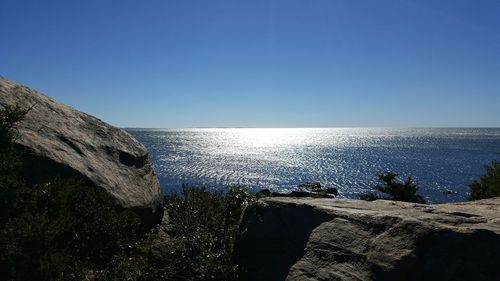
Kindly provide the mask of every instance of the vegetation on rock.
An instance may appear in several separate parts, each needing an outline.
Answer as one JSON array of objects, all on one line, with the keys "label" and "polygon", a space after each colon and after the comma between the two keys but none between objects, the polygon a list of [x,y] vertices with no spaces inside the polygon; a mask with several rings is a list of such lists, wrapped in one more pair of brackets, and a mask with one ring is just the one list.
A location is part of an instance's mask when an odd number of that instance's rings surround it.
[{"label": "vegetation on rock", "polygon": [[14,126],[24,118],[26,111],[16,107],[6,107],[0,111],[0,227],[5,224],[8,218],[16,214],[19,210],[18,202],[16,199],[20,197],[22,192],[22,185],[18,177],[21,167],[21,162],[13,144],[13,140],[16,136],[16,131]]},{"label": "vegetation on rock", "polygon": [[13,142],[17,135],[15,127],[28,111],[17,107],[5,107],[0,113],[0,280],[79,280],[86,279],[92,271],[103,272],[120,253],[136,241],[136,230],[139,224],[131,211],[119,210],[110,196],[96,188],[77,181],[56,179],[27,189],[19,175],[21,167],[20,156]]},{"label": "vegetation on rock", "polygon": [[129,211],[118,211],[108,195],[94,188],[75,181],[62,181],[56,180],[45,184],[37,186],[31,189],[24,189],[25,196],[16,200],[20,209],[17,215],[10,217],[7,222],[2,228],[2,258],[7,268],[6,276],[13,280],[64,280],[83,279],[92,270],[104,270],[117,254],[135,242],[138,223],[134,214]]},{"label": "vegetation on rock", "polygon": [[470,192],[469,196],[469,200],[476,200],[490,198],[500,196],[500,161],[494,161],[489,165],[485,166],[485,174],[480,179],[475,181],[469,185]]},{"label": "vegetation on rock", "polygon": [[23,118],[27,111],[17,107],[6,107],[0,111],[0,280],[238,280],[238,268],[231,263],[232,249],[237,229],[237,223],[244,207],[256,198],[243,187],[233,187],[227,193],[211,192],[203,188],[184,186],[181,193],[165,197],[170,222],[144,234],[135,213],[118,207],[111,196],[98,188],[80,181],[56,179],[29,188],[24,185],[20,174],[22,162],[13,142],[17,136],[15,127]]},{"label": "vegetation on rock", "polygon": [[[163,224],[145,234],[134,212],[118,207],[112,197],[98,188],[81,181],[56,179],[28,188],[20,177],[22,165],[21,156],[17,151],[13,141],[17,136],[15,127],[28,111],[17,107],[6,107],[0,111],[0,280],[189,280],[193,281],[211,280],[231,281],[239,279],[238,268],[231,260],[239,219],[244,208],[257,199],[244,187],[234,187],[225,192],[213,192],[203,188],[184,186],[181,192],[165,196],[166,218]],[[374,188],[389,197],[373,194],[361,195],[364,200],[385,199],[425,203],[411,177],[403,182],[397,181],[397,174],[389,173],[379,175],[380,182]],[[486,170],[486,175],[471,185],[471,200],[500,196],[500,162],[493,162]]]},{"label": "vegetation on rock", "polygon": [[417,194],[418,188],[417,184],[413,180],[411,176],[406,179],[406,181],[402,182],[397,181],[398,174],[390,173],[377,175],[382,184],[376,184],[373,188],[377,190],[390,196],[385,196],[372,193],[360,195],[360,199],[364,200],[371,201],[378,199],[401,201],[419,203],[425,204],[426,202],[423,197]]},{"label": "vegetation on rock", "polygon": [[181,194],[174,193],[165,197],[169,220],[169,224],[167,232],[170,236],[170,241],[154,246],[152,261],[163,266],[155,268],[157,275],[167,280],[238,280],[238,268],[232,264],[231,259],[234,241],[237,231],[237,224],[242,211],[245,206],[253,201],[255,197],[244,187],[233,187],[226,193],[208,191],[204,188],[183,186]]}]

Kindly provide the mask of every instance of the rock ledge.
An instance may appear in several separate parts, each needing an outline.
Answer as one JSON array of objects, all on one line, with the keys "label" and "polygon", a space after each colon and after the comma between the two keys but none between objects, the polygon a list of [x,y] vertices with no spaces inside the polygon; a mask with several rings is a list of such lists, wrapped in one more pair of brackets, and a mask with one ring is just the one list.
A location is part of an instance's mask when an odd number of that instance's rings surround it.
[{"label": "rock ledge", "polygon": [[429,205],[379,200],[372,202],[358,200],[295,198],[266,198],[246,209],[242,217],[239,237],[236,242],[234,260],[246,271],[245,280],[476,280],[500,280],[500,198],[453,204]]}]

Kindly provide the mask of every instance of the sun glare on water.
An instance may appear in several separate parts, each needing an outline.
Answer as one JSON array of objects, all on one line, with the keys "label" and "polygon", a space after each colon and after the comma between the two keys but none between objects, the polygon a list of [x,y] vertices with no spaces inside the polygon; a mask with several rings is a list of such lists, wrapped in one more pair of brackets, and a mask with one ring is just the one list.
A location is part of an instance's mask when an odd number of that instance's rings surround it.
[{"label": "sun glare on water", "polygon": [[271,147],[289,145],[304,142],[307,137],[309,129],[285,128],[250,128],[246,129],[238,129],[231,132],[234,139],[234,142],[244,147]]}]

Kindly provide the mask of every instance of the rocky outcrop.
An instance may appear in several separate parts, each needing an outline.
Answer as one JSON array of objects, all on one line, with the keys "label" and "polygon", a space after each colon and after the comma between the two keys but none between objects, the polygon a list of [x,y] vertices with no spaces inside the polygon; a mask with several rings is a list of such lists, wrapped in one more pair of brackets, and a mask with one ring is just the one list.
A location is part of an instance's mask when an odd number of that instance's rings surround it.
[{"label": "rocky outcrop", "polygon": [[322,198],[335,198],[339,191],[335,188],[328,188],[324,189],[319,182],[306,182],[298,185],[297,188],[300,190],[294,190],[289,193],[285,193],[273,192],[268,189],[263,189],[259,191],[255,194],[257,198],[266,197],[299,197]]},{"label": "rocky outcrop", "polygon": [[121,207],[136,210],[147,224],[154,224],[161,220],[163,209],[161,205],[162,200],[158,180],[148,158],[148,153],[145,147],[123,130],[114,127],[94,117],[57,102],[49,97],[29,88],[8,80],[0,78],[0,108],[7,106],[17,106],[30,109],[24,120],[17,127],[19,135],[15,143],[23,150],[25,179],[31,185],[45,181],[55,177],[80,179],[101,188],[111,195]]},{"label": "rocky outcrop", "polygon": [[244,271],[244,280],[430,280],[500,280],[500,198],[453,204],[429,205],[381,200],[370,202],[358,200],[298,198],[266,198],[245,209],[240,226],[240,235],[235,244],[234,259]]},{"label": "rocky outcrop", "polygon": [[321,184],[318,182],[307,182],[297,185],[298,188],[308,190],[320,190],[321,188]]},{"label": "rocky outcrop", "polygon": [[268,197],[294,197],[294,198],[298,197],[321,198],[335,198],[337,194],[337,189],[333,188],[329,188],[331,189],[325,189],[314,191],[301,190],[297,191],[296,190],[292,191],[289,193],[285,193],[273,192],[268,189],[263,189],[259,191],[255,194],[257,198]]}]

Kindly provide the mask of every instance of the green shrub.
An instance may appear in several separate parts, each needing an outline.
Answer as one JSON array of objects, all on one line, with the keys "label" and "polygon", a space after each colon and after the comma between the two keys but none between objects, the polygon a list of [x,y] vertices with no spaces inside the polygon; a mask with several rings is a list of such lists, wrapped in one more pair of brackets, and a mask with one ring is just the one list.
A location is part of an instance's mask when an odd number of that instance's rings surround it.
[{"label": "green shrub", "polygon": [[237,231],[237,223],[244,207],[254,200],[254,196],[242,187],[233,187],[225,195],[221,192],[211,192],[203,188],[183,186],[181,193],[166,197],[166,207],[168,211],[170,222],[170,234],[175,241],[169,244],[171,254],[165,258],[163,264],[167,266],[162,269],[162,276],[168,280],[238,280],[237,268],[231,262],[234,239]]},{"label": "green shrub", "polygon": [[0,280],[55,280],[84,279],[91,271],[104,272],[117,257],[123,256],[124,250],[136,241],[135,231],[139,225],[135,215],[129,211],[118,210],[114,201],[109,195],[94,187],[72,180],[55,180],[27,189],[19,177],[21,165],[20,156],[14,145],[14,140],[18,136],[15,127],[29,111],[16,107],[4,107],[0,112]]},{"label": "green shrub", "polygon": [[377,175],[382,184],[376,184],[373,188],[377,190],[390,196],[381,196],[373,193],[369,194],[364,194],[359,196],[360,199],[365,200],[372,201],[378,199],[382,199],[400,201],[419,203],[426,203],[422,196],[417,194],[418,189],[417,184],[413,182],[413,180],[410,175],[405,182],[401,182],[395,181],[399,174],[391,173]]},{"label": "green shrub", "polygon": [[14,217],[19,217],[23,210],[22,198],[27,195],[18,177],[21,166],[21,162],[13,144],[13,140],[16,134],[15,125],[24,118],[24,110],[16,107],[7,107],[0,110],[0,279],[6,279],[10,271],[10,262],[6,260],[5,255],[8,248],[11,247],[11,242],[7,237],[7,225],[10,219]]},{"label": "green shrub", "polygon": [[366,193],[368,194],[363,194],[359,195],[359,199],[367,201],[372,201],[380,199],[386,199],[386,198],[373,193]]},{"label": "green shrub", "polygon": [[[0,111],[0,280],[200,280],[214,280],[229,281],[238,279],[237,267],[230,263],[238,221],[244,207],[256,199],[245,187],[233,187],[226,193],[208,191],[202,188],[184,186],[181,193],[165,197],[170,221],[166,233],[162,230],[165,226],[153,230],[145,236],[141,236],[139,221],[131,211],[118,209],[111,196],[99,189],[80,181],[55,179],[28,189],[19,177],[21,161],[12,141],[17,137],[15,126],[28,111],[15,107],[7,107]],[[154,255],[154,249],[159,250],[159,254]]]},{"label": "green shrub", "polygon": [[494,161],[489,165],[485,166],[485,174],[480,179],[475,181],[469,185],[470,192],[469,196],[469,200],[476,200],[490,198],[500,196],[500,162]]},{"label": "green shrub", "polygon": [[21,162],[18,154],[14,146],[13,141],[17,135],[15,128],[16,124],[22,120],[27,112],[27,111],[17,107],[9,107],[7,106],[0,110],[0,229],[2,224],[3,226],[9,218],[16,215],[19,211],[19,200],[23,195],[24,190],[20,180],[18,177],[21,167]]},{"label": "green shrub", "polygon": [[32,200],[24,202],[24,212],[20,215],[9,220],[4,229],[3,233],[8,243],[3,256],[10,264],[10,275],[13,280],[55,280],[82,277],[90,270],[100,270],[106,268],[114,256],[133,243],[136,239],[135,231],[138,227],[138,221],[133,213],[129,211],[118,211],[109,195],[93,187],[87,186],[79,182],[68,181],[55,181],[36,187],[32,189]]}]

